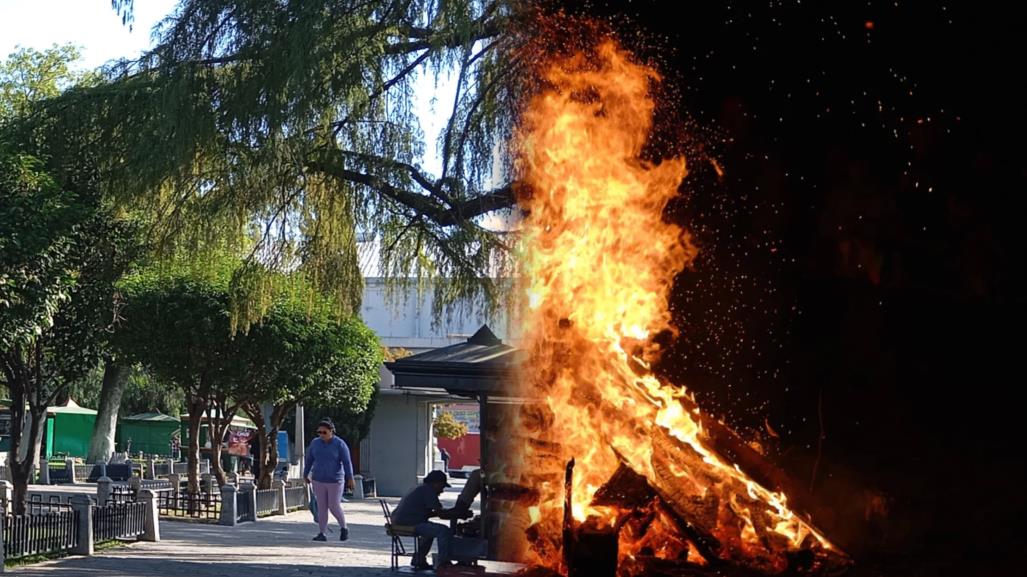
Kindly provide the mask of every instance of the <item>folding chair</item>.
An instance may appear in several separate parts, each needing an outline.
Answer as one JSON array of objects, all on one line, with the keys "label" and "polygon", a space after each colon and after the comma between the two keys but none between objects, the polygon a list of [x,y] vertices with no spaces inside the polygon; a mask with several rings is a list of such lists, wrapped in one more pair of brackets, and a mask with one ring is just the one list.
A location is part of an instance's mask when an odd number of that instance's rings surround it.
[{"label": "folding chair", "polygon": [[[387,502],[383,499],[378,499],[384,514],[386,534],[390,536],[392,541],[391,546],[391,569],[396,572],[399,568],[399,557],[404,556],[416,557],[418,554],[418,543],[419,539],[414,531],[414,527],[408,526],[393,525],[391,518],[391,512]],[[402,538],[404,537],[413,537],[413,553],[408,553]]]}]

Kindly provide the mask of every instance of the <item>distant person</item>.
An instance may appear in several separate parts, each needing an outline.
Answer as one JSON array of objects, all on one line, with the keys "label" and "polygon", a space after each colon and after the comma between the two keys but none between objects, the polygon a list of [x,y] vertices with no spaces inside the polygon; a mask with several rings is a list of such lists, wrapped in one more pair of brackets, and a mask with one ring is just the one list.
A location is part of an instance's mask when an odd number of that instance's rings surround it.
[{"label": "distant person", "polygon": [[404,496],[391,515],[392,525],[410,527],[419,538],[417,555],[411,559],[411,564],[415,570],[427,570],[432,568],[427,562],[427,555],[430,551],[433,539],[438,541],[438,555],[436,569],[450,565],[450,547],[454,531],[448,526],[427,521],[432,517],[439,517],[444,519],[455,518],[456,512],[452,509],[443,509],[439,497],[446,488],[451,486],[448,482],[447,475],[441,471],[432,471],[424,477],[423,484],[417,486]]},{"label": "distant person", "polygon": [[450,469],[449,465],[451,457],[450,453],[443,447],[440,447],[441,459],[443,462],[443,471],[448,474]]},{"label": "distant person", "polygon": [[317,502],[317,521],[320,531],[313,541],[327,541],[325,534],[328,526],[328,512],[330,511],[340,525],[340,541],[346,541],[348,537],[348,530],[344,513],[341,506],[343,483],[352,490],[354,486],[353,468],[348,447],[339,437],[335,436],[335,426],[329,419],[323,419],[318,425],[316,430],[317,438],[311,440],[306,452],[303,476],[306,483],[312,484],[314,496]]}]

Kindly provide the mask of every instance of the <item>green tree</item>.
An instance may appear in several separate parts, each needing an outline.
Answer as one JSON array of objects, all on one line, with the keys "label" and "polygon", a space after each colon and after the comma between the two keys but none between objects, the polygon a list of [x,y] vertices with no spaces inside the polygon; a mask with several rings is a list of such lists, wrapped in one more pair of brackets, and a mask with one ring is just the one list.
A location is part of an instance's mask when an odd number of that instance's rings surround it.
[{"label": "green tree", "polygon": [[37,104],[47,99],[55,98],[68,88],[83,81],[90,74],[71,70],[72,66],[80,57],[80,50],[72,44],[56,45],[42,51],[29,48],[22,48],[8,55],[7,59],[0,63],[0,125],[6,120],[27,116],[33,113]]},{"label": "green tree", "polygon": [[262,484],[270,486],[270,474],[277,463],[277,433],[290,409],[298,402],[309,399],[347,406],[357,412],[365,409],[373,393],[383,355],[374,334],[355,317],[336,318],[328,302],[310,302],[297,296],[300,290],[277,292],[260,322],[238,332],[233,325],[231,279],[247,267],[232,259],[223,259],[221,271],[208,277],[187,268],[175,271],[152,271],[126,279],[121,285],[126,300],[121,321],[113,339],[117,351],[127,359],[140,363],[152,375],[181,389],[185,394],[189,433],[188,455],[191,490],[198,490],[199,431],[205,410],[220,417],[207,419],[210,425],[212,471],[224,483],[224,472],[220,466],[220,441],[237,411],[244,410],[258,426],[261,437]]},{"label": "green tree", "polygon": [[[122,253],[140,254],[140,247],[133,232],[137,227],[129,226],[123,215],[111,210],[102,200],[97,169],[102,165],[90,128],[75,121],[60,125],[46,114],[46,103],[57,99],[72,86],[82,87],[97,84],[101,78],[96,74],[72,71],[73,65],[79,57],[79,50],[72,45],[54,46],[46,50],[21,49],[10,55],[0,66],[0,141],[10,148],[45,160],[39,167],[56,183],[88,182],[89,206],[81,203],[67,205],[90,211],[103,206],[110,226],[120,229],[118,246],[110,246],[114,251],[108,261],[124,268],[127,262]],[[89,398],[95,396],[91,387],[97,386],[99,412],[91,444],[89,458],[91,462],[105,460],[111,454],[120,398],[130,370],[105,353],[102,376],[64,385],[58,398],[70,396],[72,387],[76,396]],[[50,143],[27,128],[37,126],[62,133]],[[60,281],[52,276],[55,271],[40,271],[32,277],[36,285]],[[2,235],[9,242],[19,242],[15,234],[25,235],[27,231],[4,230]],[[96,296],[105,300],[114,300],[112,277],[102,287],[111,293]],[[38,327],[30,316],[20,316],[33,331]],[[31,290],[33,283],[13,283],[22,290]],[[45,307],[47,299],[35,300],[29,299],[21,302],[36,302]],[[80,127],[73,130],[62,130],[66,126]],[[101,333],[96,335],[102,342],[105,335]],[[45,227],[45,221],[35,221]]]},{"label": "green tree", "polygon": [[434,421],[433,426],[433,430],[436,437],[447,439],[453,439],[461,437],[467,434],[468,430],[467,425],[456,420],[452,413],[446,412],[441,412]]},{"label": "green tree", "polygon": [[[172,383],[184,392],[186,408],[189,412],[187,457],[190,492],[199,491],[199,463],[200,455],[199,434],[204,414],[216,396],[228,396],[241,378],[239,346],[232,327],[226,277],[204,277],[183,272],[163,274],[148,272],[125,279],[120,285],[126,300],[121,321],[112,339],[115,349],[126,359],[140,364],[151,374],[165,382]],[[211,424],[212,448],[219,445],[215,429],[222,426],[214,418]],[[232,416],[221,415],[230,422]]]},{"label": "green tree", "polygon": [[83,380],[100,359],[107,332],[116,312],[113,284],[126,268],[131,257],[122,249],[131,227],[114,219],[98,200],[94,176],[84,172],[60,184],[50,176],[36,157],[6,151],[0,143],[0,376],[11,397],[11,445],[8,463],[13,473],[16,512],[24,512],[27,486],[38,457],[46,409],[72,384]]},{"label": "green tree", "polygon": [[121,404],[121,410],[127,415],[156,411],[169,415],[177,417],[184,412],[185,400],[183,391],[171,384],[163,382],[140,368],[135,368],[128,378]]},{"label": "green tree", "polygon": [[[261,472],[260,487],[269,487],[272,479],[271,474],[278,463],[277,441],[279,432],[298,402],[345,407],[350,414],[368,415],[374,411],[370,406],[379,380],[382,351],[375,335],[356,317],[336,318],[325,306],[313,311],[294,300],[283,300],[272,309],[259,325],[253,326],[245,337],[246,354],[252,359],[247,389],[252,394],[243,402],[243,410],[257,424],[261,443],[259,458]],[[265,428],[265,416],[270,426]]]}]

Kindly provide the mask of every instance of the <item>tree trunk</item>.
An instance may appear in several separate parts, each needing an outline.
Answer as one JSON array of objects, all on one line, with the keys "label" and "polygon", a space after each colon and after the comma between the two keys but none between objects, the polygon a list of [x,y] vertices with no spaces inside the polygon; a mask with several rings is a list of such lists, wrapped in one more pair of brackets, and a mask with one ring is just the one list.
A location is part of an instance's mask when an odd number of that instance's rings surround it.
[{"label": "tree trunk", "polygon": [[[28,419],[28,439],[21,439],[23,446],[27,449],[23,458],[16,459],[11,465],[13,486],[14,514],[23,516],[26,512],[28,486],[37,463],[42,439],[42,432],[45,425],[46,415],[46,409],[30,407],[29,412],[23,416]],[[17,450],[12,443],[11,451],[13,457]]]},{"label": "tree trunk", "polygon": [[287,416],[296,405],[296,403],[292,402],[274,406],[270,421],[271,425],[271,429],[268,433],[268,440],[267,471],[266,478],[262,470],[261,482],[263,488],[263,483],[267,482],[267,488],[270,488],[273,478],[272,476],[279,463],[279,454],[278,443],[279,433]]},{"label": "tree trunk", "polygon": [[262,444],[261,455],[264,460],[260,473],[259,486],[262,490],[271,488],[274,472],[278,464],[278,428],[273,426],[266,434],[262,436]]},{"label": "tree trunk", "polygon": [[199,493],[199,462],[200,452],[199,435],[205,404],[203,400],[194,398],[189,401],[188,447],[187,451],[188,473],[188,490],[191,494],[195,494]]},{"label": "tree trunk", "polygon": [[220,436],[216,436],[219,432],[212,429],[220,429],[220,427],[211,427],[212,431],[211,440],[211,463],[210,468],[220,486],[227,484],[226,474],[221,462],[222,452],[221,442],[214,439],[222,439],[224,431],[221,429]]},{"label": "tree trunk", "polygon": [[[38,457],[46,415],[46,402],[40,400],[40,392],[43,356],[40,343],[36,343],[25,348],[21,345],[14,345],[0,357],[0,364],[11,401],[10,415],[11,433],[8,463],[14,488],[14,514],[23,515],[26,509],[28,485]],[[34,359],[34,363],[25,359]]]},{"label": "tree trunk", "polygon": [[87,459],[88,463],[97,463],[106,462],[114,451],[115,447],[115,435],[121,400],[126,387],[131,370],[129,366],[117,363],[111,359],[106,359],[102,387],[99,403],[98,412],[93,431]]},{"label": "tree trunk", "polygon": [[[265,421],[260,404],[255,402],[249,402],[244,405],[243,410],[250,419],[257,426],[257,436],[259,440],[259,446],[258,455],[256,460],[259,468],[259,475],[256,480],[258,488],[263,489],[270,489],[272,480],[273,467],[277,465],[277,460],[271,465],[271,469],[268,468],[271,447],[270,446],[269,431],[265,425]],[[273,433],[277,436],[277,430]]]},{"label": "tree trunk", "polygon": [[214,412],[220,416],[220,418],[211,419],[210,426],[211,454],[211,469],[218,481],[219,485],[225,485],[227,481],[224,469],[221,463],[222,449],[222,445],[225,434],[229,429],[232,421],[238,409],[238,405],[230,408],[226,407],[227,403],[222,400],[213,402]]}]

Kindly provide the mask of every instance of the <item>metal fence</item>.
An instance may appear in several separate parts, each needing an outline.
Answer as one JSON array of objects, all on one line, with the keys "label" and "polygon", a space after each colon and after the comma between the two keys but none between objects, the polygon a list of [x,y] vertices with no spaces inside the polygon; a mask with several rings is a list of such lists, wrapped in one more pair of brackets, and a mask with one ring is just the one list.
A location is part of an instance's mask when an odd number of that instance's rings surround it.
[{"label": "metal fence", "polygon": [[71,510],[71,505],[67,502],[62,500],[59,495],[49,495],[44,502],[43,495],[37,494],[30,494],[26,503],[26,511],[28,515],[40,515],[46,513],[67,511]]},{"label": "metal fence", "polygon": [[77,526],[78,522],[78,512],[70,510],[63,510],[34,515],[3,515],[3,537],[4,555],[7,560],[34,555],[67,551],[77,546],[78,542]]},{"label": "metal fence", "polygon": [[[110,497],[107,504],[112,503],[126,503],[135,502],[138,497],[136,487],[129,483],[112,483]],[[172,484],[166,480],[142,480],[137,482],[139,490],[146,489],[158,494],[162,492],[173,492]]]},{"label": "metal fence", "polygon": [[130,486],[126,484],[111,484],[111,490],[110,497],[107,503],[101,505],[129,503],[136,501],[136,491]]},{"label": "metal fence", "polygon": [[[163,476],[167,476],[171,474],[188,475],[188,462],[177,462],[171,463],[164,461],[154,463],[154,474],[159,477]],[[210,467],[208,462],[199,462],[199,474],[210,473]]]},{"label": "metal fence", "polygon": [[290,487],[286,487],[285,491],[286,501],[286,508],[290,509],[302,508],[306,505],[304,503],[306,499],[308,490],[306,486]]},{"label": "metal fence", "polygon": [[98,507],[93,506],[93,516],[92,520],[94,540],[98,542],[119,539],[134,538],[144,533],[147,503],[127,502],[125,503],[113,503],[109,505]]},{"label": "metal fence", "polygon": [[162,491],[169,491],[173,489],[171,482],[167,480],[142,480],[139,484],[139,489],[147,489],[155,492]]},{"label": "metal fence", "polygon": [[175,517],[187,517],[191,518],[218,521],[221,507],[221,493],[212,492],[190,493],[186,491],[169,490],[157,492],[158,511],[160,515]]},{"label": "metal fence", "polygon": [[70,483],[70,469],[62,466],[56,467],[52,465],[49,465],[49,479],[52,484],[66,483]]},{"label": "metal fence", "polygon": [[257,515],[262,516],[271,514],[277,512],[278,508],[278,501],[279,493],[276,489],[256,490],[256,499]]},{"label": "metal fence", "polygon": [[253,510],[254,505],[252,500],[247,493],[241,492],[237,494],[236,503],[236,512],[237,522],[248,521],[256,517],[255,513]]}]

